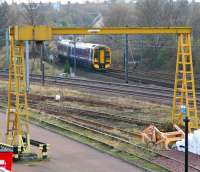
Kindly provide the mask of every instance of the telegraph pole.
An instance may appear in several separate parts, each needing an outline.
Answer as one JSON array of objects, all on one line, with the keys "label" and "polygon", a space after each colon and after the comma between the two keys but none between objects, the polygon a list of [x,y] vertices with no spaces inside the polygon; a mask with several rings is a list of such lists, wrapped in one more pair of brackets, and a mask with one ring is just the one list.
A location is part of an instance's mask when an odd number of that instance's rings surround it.
[{"label": "telegraph pole", "polygon": [[40,45],[41,47],[41,53],[40,51],[41,55],[41,61],[40,66],[41,64],[42,79],[42,86],[44,86],[45,78],[45,74],[44,69],[45,71],[44,66],[44,45],[42,41]]},{"label": "telegraph pole", "polygon": [[125,38],[125,44],[124,57],[124,61],[125,75],[125,82],[128,83],[128,36],[126,33]]},{"label": "telegraph pole", "polygon": [[186,116],[184,120],[185,124],[185,172],[188,172],[188,126],[189,120],[187,116]]},{"label": "telegraph pole", "polygon": [[76,35],[74,35],[74,60],[73,58],[74,62],[74,68],[73,66],[74,70],[74,76],[76,72]]},{"label": "telegraph pole", "polygon": [[29,92],[30,90],[29,74],[29,42],[27,41],[25,41],[25,61],[26,67],[25,65],[26,71],[26,91]]},{"label": "telegraph pole", "polygon": [[6,70],[8,70],[9,66],[9,51],[10,53],[9,46],[9,31],[7,28],[6,31],[5,36],[6,40],[5,38],[6,50]]},{"label": "telegraph pole", "polygon": [[185,123],[185,172],[188,172],[188,132],[189,134],[188,129],[188,125],[190,120],[189,119],[186,113],[187,113],[186,106],[182,105],[184,106],[181,106],[181,109],[183,120]]}]

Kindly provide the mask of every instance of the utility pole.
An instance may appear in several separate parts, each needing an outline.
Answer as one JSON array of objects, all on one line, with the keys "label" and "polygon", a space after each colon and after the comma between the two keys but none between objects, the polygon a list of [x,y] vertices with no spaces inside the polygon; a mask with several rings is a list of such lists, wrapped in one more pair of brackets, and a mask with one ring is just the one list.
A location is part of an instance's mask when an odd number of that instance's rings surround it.
[{"label": "utility pole", "polygon": [[124,62],[125,76],[125,83],[128,83],[128,36],[126,33],[125,38],[125,42],[124,57]]},{"label": "utility pole", "polygon": [[44,50],[44,45],[42,41],[40,45],[41,51],[41,63],[40,61],[42,75],[42,86],[44,86],[45,78],[44,65],[44,52],[43,54]]},{"label": "utility pole", "polygon": [[6,50],[6,70],[8,70],[9,64],[9,51],[10,53],[9,46],[9,33],[8,29],[6,29],[5,36],[6,40],[5,38]]},{"label": "utility pole", "polygon": [[187,116],[186,116],[184,120],[185,124],[185,172],[188,172],[188,126],[189,120]]},{"label": "utility pole", "polygon": [[185,123],[185,172],[188,172],[188,132],[189,134],[188,129],[189,124],[188,126],[190,120],[189,119],[186,113],[187,113],[186,106],[182,105],[184,106],[181,106],[181,111],[183,119],[183,120]]},{"label": "utility pole", "polygon": [[73,66],[74,70],[74,72],[73,70],[75,76],[76,70],[76,35],[74,35],[74,60],[73,58],[74,62],[74,68]]},{"label": "utility pole", "polygon": [[29,92],[30,90],[29,74],[29,42],[27,41],[25,41],[25,61],[26,67],[25,65],[26,71],[26,91]]}]

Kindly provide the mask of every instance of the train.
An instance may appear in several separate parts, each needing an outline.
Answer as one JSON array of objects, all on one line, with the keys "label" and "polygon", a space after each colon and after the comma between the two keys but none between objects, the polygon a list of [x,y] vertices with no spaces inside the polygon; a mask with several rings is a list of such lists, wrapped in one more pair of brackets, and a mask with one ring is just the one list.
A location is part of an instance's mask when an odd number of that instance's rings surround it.
[{"label": "train", "polygon": [[108,46],[101,44],[96,44],[80,42],[79,41],[75,43],[71,40],[62,39],[57,42],[57,52],[58,57],[61,62],[65,62],[68,60],[70,64],[73,64],[75,59],[77,64],[81,66],[87,67],[100,71],[104,71],[110,68],[111,64],[111,50]]}]

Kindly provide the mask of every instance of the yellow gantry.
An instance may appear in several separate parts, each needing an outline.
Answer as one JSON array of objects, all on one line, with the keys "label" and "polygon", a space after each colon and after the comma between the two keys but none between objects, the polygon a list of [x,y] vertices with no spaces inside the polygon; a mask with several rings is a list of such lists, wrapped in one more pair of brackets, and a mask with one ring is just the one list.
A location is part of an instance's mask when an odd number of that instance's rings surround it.
[{"label": "yellow gantry", "polygon": [[[8,103],[7,122],[7,143],[13,145],[17,145],[22,147],[29,152],[30,148],[30,141],[28,119],[28,109],[26,89],[25,76],[24,51],[23,42],[27,40],[34,41],[46,41],[51,40],[53,36],[60,35],[74,35],[72,34],[81,35],[120,35],[124,34],[135,35],[169,34],[178,35],[178,42],[177,59],[173,102],[172,119],[173,123],[181,125],[182,123],[182,115],[180,111],[180,107],[185,104],[187,111],[187,115],[191,120],[190,124],[190,128],[198,128],[198,119],[196,103],[195,89],[192,60],[191,41],[190,39],[192,30],[192,27],[122,27],[100,28],[66,28],[43,26],[14,26],[10,28],[10,54],[9,77]],[[13,101],[12,97],[14,97],[14,103]]]},{"label": "yellow gantry", "polygon": [[34,41],[33,40],[41,41],[46,40],[51,40],[53,36],[60,35],[74,35],[72,34],[79,35],[121,35],[126,34],[133,35],[137,35],[158,34],[177,34],[181,33],[185,34],[187,33],[191,34],[193,28],[189,27],[118,27],[98,28],[62,28],[58,27],[40,26],[15,26],[11,28],[11,34],[13,34],[15,40],[19,40],[23,41],[28,40]]},{"label": "yellow gantry", "polygon": [[177,123],[178,125],[182,125],[183,123],[183,117],[181,111],[181,106],[186,106],[186,114],[187,116],[190,120],[189,125],[189,129],[197,129],[198,127],[198,118],[196,102],[195,84],[194,79],[193,65],[192,58],[191,39],[191,35],[189,34],[178,34],[178,43],[177,54],[176,71],[175,78],[174,91],[173,100],[172,119],[173,123]]},{"label": "yellow gantry", "polygon": [[8,94],[8,101],[7,120],[6,141],[7,143],[16,147],[19,148],[19,151],[28,152],[30,151],[30,140],[29,131],[28,110],[27,95],[26,90],[25,73],[24,52],[24,45],[23,41],[17,41],[19,42],[14,41],[14,40],[13,36],[10,36],[10,54],[9,73]]}]

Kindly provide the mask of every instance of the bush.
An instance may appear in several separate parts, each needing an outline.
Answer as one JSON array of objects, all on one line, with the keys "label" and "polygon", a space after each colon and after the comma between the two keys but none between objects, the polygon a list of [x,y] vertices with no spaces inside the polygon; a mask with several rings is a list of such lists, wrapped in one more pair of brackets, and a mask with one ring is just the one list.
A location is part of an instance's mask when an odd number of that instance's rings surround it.
[{"label": "bush", "polygon": [[68,61],[67,60],[64,66],[64,73],[70,73],[70,66]]},{"label": "bush", "polygon": [[169,59],[169,55],[166,49],[162,48],[158,53],[158,54],[155,58],[153,62],[153,66],[157,67],[161,67],[165,64],[166,64]]},{"label": "bush", "polygon": [[148,68],[162,68],[163,66],[163,65],[167,64],[168,61],[170,57],[170,54],[167,49],[163,48],[160,49],[146,48],[143,53],[143,57],[145,57],[147,65],[150,67]]}]

